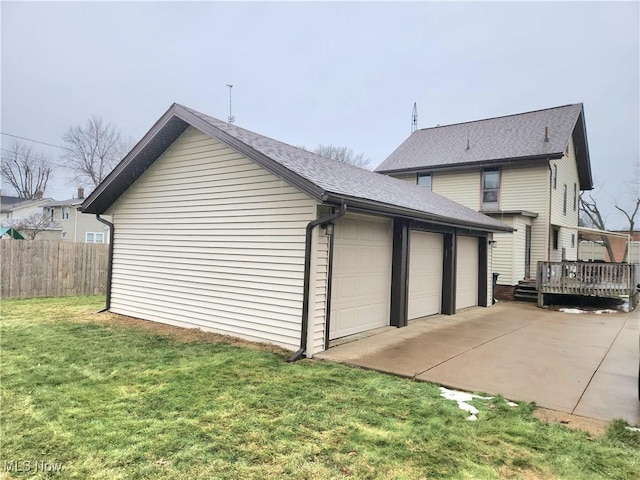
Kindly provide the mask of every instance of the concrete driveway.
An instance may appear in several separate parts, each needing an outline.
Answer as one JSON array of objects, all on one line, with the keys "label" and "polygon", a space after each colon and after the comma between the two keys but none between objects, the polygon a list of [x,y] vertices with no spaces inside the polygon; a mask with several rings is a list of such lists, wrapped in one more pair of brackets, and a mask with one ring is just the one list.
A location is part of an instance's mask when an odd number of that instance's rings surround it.
[{"label": "concrete driveway", "polygon": [[533,304],[506,301],[487,308],[475,307],[451,316],[436,316],[410,322],[409,326],[400,329],[388,327],[334,347],[313,357],[319,359],[349,364],[435,383],[457,389],[500,394],[509,399],[534,402],[539,406],[576,415],[604,420],[621,418],[633,425],[640,425],[640,403],[638,399],[638,346],[640,330],[638,313],[593,314],[575,314],[539,309]]}]

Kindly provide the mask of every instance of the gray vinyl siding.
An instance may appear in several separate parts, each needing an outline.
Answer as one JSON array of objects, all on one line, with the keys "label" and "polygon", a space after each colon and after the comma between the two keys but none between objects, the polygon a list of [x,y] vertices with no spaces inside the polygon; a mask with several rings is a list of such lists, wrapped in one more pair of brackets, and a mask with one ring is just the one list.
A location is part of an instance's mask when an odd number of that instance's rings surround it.
[{"label": "gray vinyl siding", "polygon": [[227,146],[190,127],[121,197],[107,213],[112,214],[115,231],[111,311],[153,321],[208,330],[276,344],[292,350],[298,349],[302,311],[305,237],[305,226],[317,215],[315,201]]}]

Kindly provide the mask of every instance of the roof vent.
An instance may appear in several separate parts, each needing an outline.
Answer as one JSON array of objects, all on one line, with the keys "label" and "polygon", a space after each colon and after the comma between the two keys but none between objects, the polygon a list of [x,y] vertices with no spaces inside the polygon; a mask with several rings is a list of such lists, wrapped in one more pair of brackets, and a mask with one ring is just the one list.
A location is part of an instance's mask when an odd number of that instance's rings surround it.
[{"label": "roof vent", "polygon": [[467,144],[466,149],[467,151],[470,150],[470,141],[471,140],[467,139]]},{"label": "roof vent", "polygon": [[548,126],[545,126],[545,133],[544,140],[545,142],[549,142],[549,130]]}]

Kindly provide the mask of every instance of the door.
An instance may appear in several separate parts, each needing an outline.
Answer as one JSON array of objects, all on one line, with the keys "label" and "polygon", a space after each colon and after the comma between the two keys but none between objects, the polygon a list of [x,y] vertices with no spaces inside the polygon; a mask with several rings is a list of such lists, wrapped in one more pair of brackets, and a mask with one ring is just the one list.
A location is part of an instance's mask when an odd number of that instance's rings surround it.
[{"label": "door", "polygon": [[408,319],[410,320],[430,315],[441,313],[443,263],[443,252],[444,246],[443,235],[417,231],[411,231],[410,236],[408,305]]},{"label": "door", "polygon": [[331,301],[330,330],[329,338],[334,339],[389,325],[390,317],[391,274],[392,256],[392,220],[369,216],[348,214],[336,222],[334,233],[333,273]]},{"label": "door", "polygon": [[530,225],[526,225],[525,232],[525,278],[528,279],[531,277],[531,252],[532,232],[532,228]]},{"label": "door", "polygon": [[456,282],[456,310],[472,306],[478,305],[479,252],[479,247],[478,238],[459,236],[457,242]]}]

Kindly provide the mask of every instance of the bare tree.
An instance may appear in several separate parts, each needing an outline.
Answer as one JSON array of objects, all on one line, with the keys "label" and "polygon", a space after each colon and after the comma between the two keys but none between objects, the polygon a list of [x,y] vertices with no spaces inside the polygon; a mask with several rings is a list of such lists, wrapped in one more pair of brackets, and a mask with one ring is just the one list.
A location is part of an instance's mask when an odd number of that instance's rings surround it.
[{"label": "bare tree", "polygon": [[370,159],[366,158],[363,153],[355,154],[351,148],[345,147],[339,147],[331,145],[322,145],[322,144],[313,150],[313,153],[344,163],[356,166],[357,167],[366,169],[370,163]]},{"label": "bare tree", "polygon": [[7,150],[2,152],[2,160],[0,170],[2,180],[8,183],[16,192],[18,197],[28,199],[35,198],[36,194],[45,192],[49,178],[52,172],[53,164],[51,160],[42,153],[36,152],[29,146],[21,142],[16,141]]},{"label": "bare tree", "polygon": [[54,220],[44,211],[35,211],[24,217],[14,220],[10,222],[11,227],[18,231],[30,240],[34,240],[36,236],[44,231],[51,230],[57,226]]},{"label": "bare tree", "polygon": [[[606,228],[605,221],[598,207],[595,199],[588,193],[588,200],[585,196],[586,192],[582,192],[579,197],[580,211],[585,215],[582,215],[583,220],[582,221],[590,224],[587,226],[601,230],[607,230]],[[601,239],[606,249],[610,259],[613,261],[615,257],[608,236],[604,235],[601,235]]]},{"label": "bare tree", "polygon": [[[616,209],[623,213],[626,218],[628,222],[628,231],[629,235],[632,235],[634,230],[635,224],[635,218],[638,212],[640,205],[640,196],[635,201],[635,205],[627,210],[623,209],[618,205],[614,205]],[[625,247],[624,255],[622,261],[622,262],[626,262],[629,248],[628,242]]]},{"label": "bare tree", "polygon": [[[607,230],[604,219],[598,207],[597,202],[590,194],[588,199],[584,198],[584,192],[579,196],[581,213],[580,218],[580,223],[584,226],[593,227],[602,230]],[[631,207],[626,209],[617,204],[618,202],[614,205],[616,209],[622,213],[627,218],[628,226],[627,232],[631,235],[635,227],[635,219],[640,209],[640,193]],[[604,245],[607,250],[610,259],[614,259],[612,248],[608,237],[602,234],[601,238]],[[621,261],[626,262],[629,244],[627,244]]]},{"label": "bare tree", "polygon": [[92,116],[85,124],[69,128],[62,137],[67,152],[63,156],[64,166],[72,171],[75,175],[74,179],[77,183],[95,186],[99,185],[126,153],[128,141],[123,139],[119,130],[113,124],[105,123],[100,117]]}]

